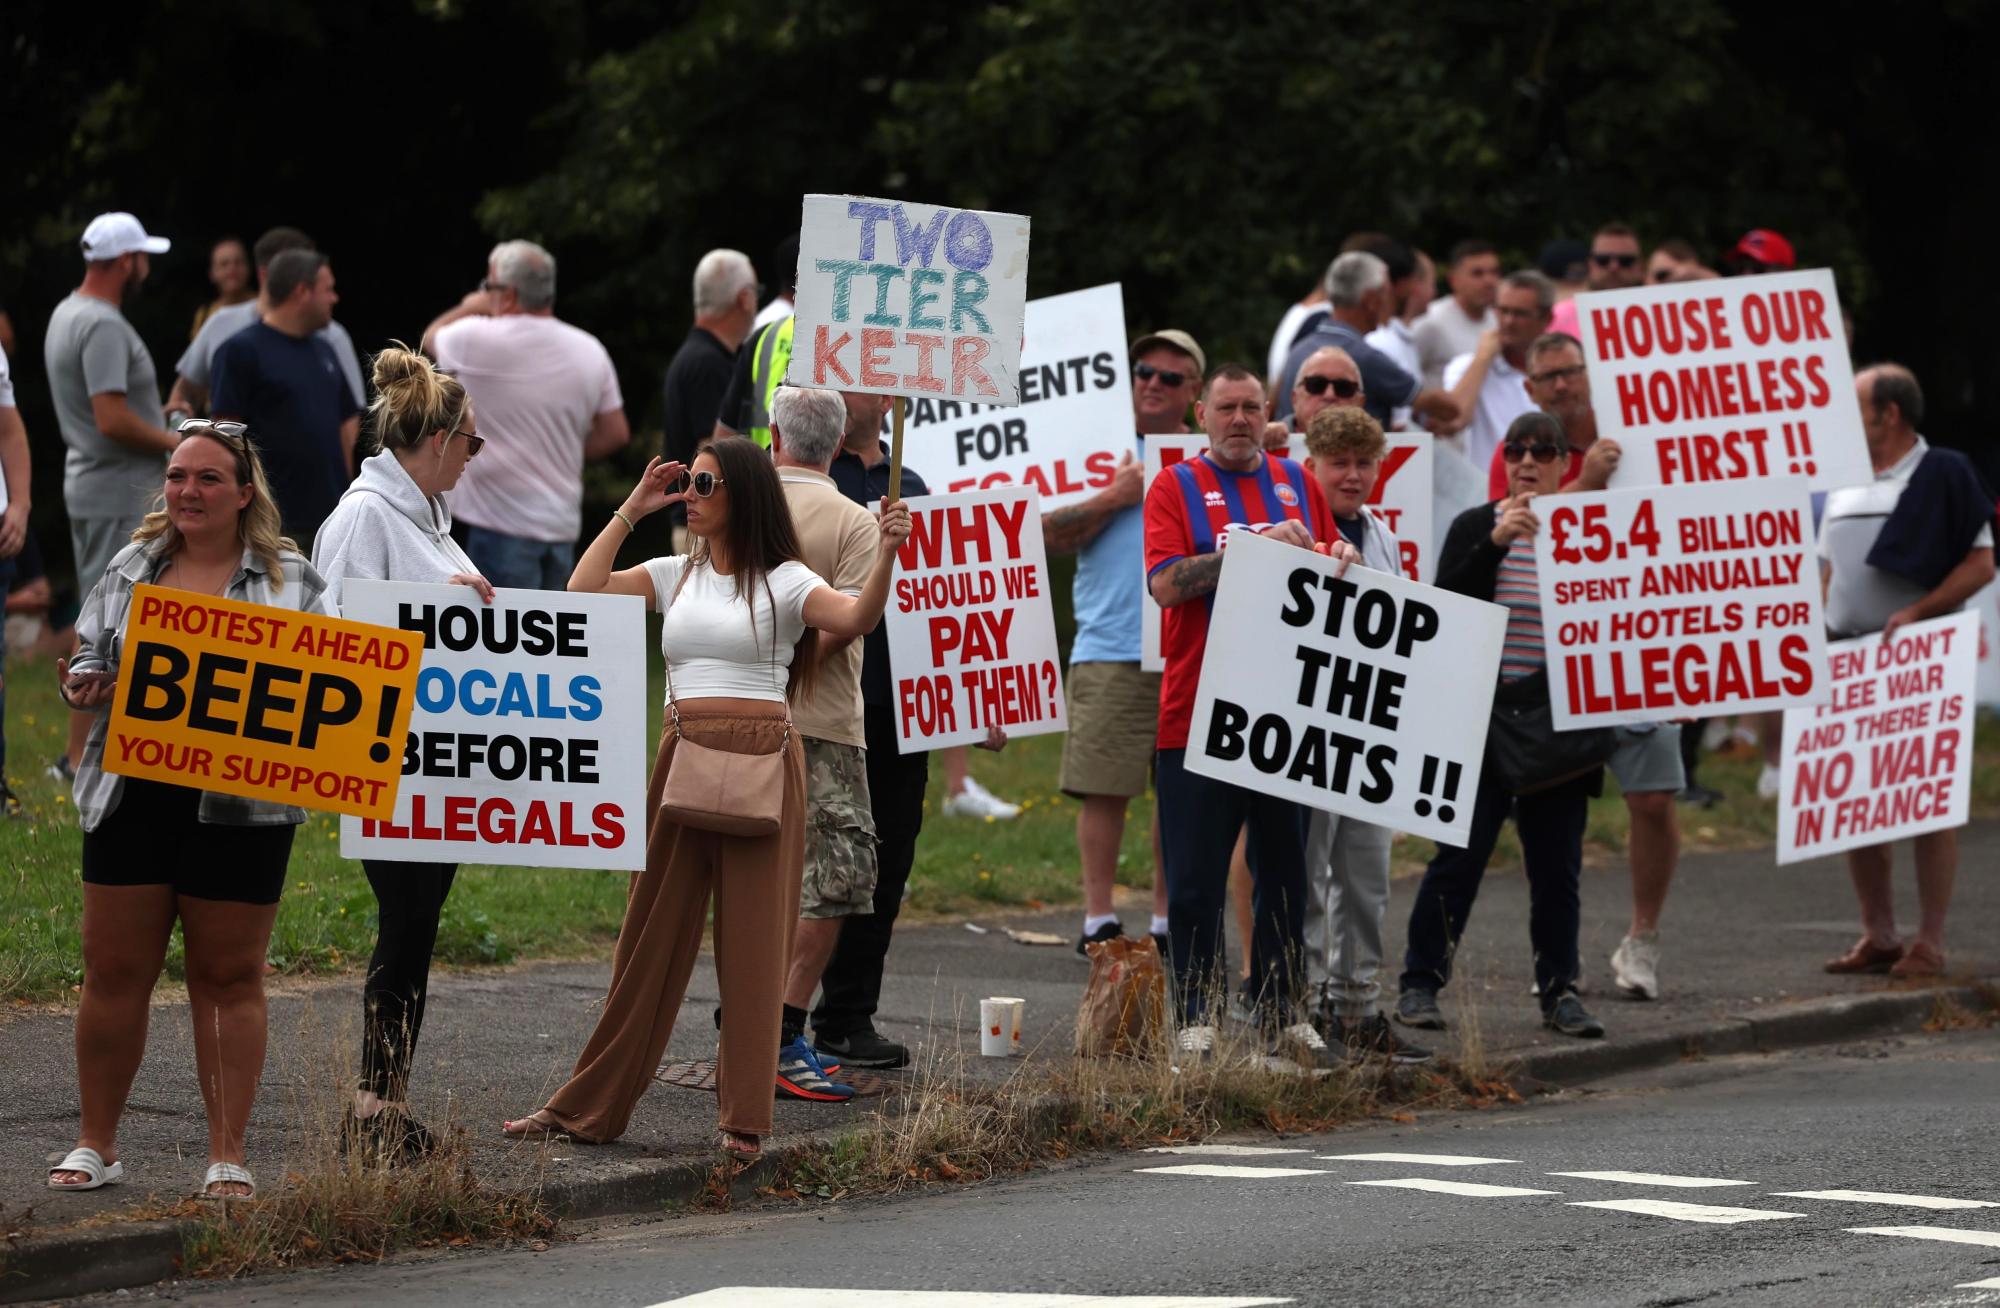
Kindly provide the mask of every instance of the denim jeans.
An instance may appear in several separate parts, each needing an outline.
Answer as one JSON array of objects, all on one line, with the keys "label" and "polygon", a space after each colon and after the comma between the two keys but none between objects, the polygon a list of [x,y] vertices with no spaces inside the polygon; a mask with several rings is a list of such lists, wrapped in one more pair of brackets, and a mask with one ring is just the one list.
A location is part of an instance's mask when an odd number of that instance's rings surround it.
[{"label": "denim jeans", "polygon": [[1461,848],[1440,844],[1423,877],[1411,911],[1401,989],[1437,992],[1449,981],[1454,956],[1500,831],[1511,810],[1524,852],[1530,894],[1529,927],[1536,981],[1544,1012],[1576,984],[1579,968],[1581,844],[1591,795],[1600,774],[1595,772],[1545,791],[1516,797],[1506,792],[1489,767],[1484,770],[1475,801],[1468,846]]},{"label": "denim jeans", "polygon": [[1189,1023],[1201,1023],[1211,991],[1222,994],[1227,983],[1222,927],[1231,857],[1238,833],[1248,825],[1248,856],[1253,878],[1252,987],[1260,1008],[1280,1017],[1289,1013],[1302,957],[1302,926],[1308,891],[1304,856],[1305,810],[1297,804],[1186,771],[1184,749],[1164,749],[1157,753],[1155,782],[1163,864],[1168,893],[1172,965],[1182,1014]]},{"label": "denim jeans", "polygon": [[485,578],[496,587],[515,589],[564,590],[574,565],[574,542],[547,542],[524,539],[477,526],[469,526],[465,551]]}]

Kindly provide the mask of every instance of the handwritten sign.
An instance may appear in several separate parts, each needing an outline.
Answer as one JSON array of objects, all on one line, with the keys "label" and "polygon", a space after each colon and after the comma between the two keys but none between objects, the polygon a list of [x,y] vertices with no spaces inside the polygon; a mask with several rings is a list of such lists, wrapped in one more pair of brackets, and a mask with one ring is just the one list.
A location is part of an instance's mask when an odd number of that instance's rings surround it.
[{"label": "handwritten sign", "polygon": [[1612,488],[1804,476],[1815,491],[1867,483],[1872,477],[1833,273],[1822,270],[1652,285],[1618,291],[1581,293],[1576,302],[1598,434],[1619,441],[1624,452]]},{"label": "handwritten sign", "polygon": [[786,379],[791,385],[1009,406],[1021,403],[1021,362],[1030,220],[1024,216],[847,196],[807,195],[803,205],[794,344]]},{"label": "handwritten sign", "polygon": [[1536,500],[1542,524],[1534,543],[1555,725],[1560,730],[1796,707],[1823,702],[1829,694],[1823,623],[1809,497],[1803,477],[1763,481],[1566,494]]},{"label": "handwritten sign", "polygon": [[344,586],[345,613],[416,634],[424,650],[415,688],[415,708],[399,758],[403,779],[392,815],[342,820],[341,853],[349,858],[636,870],[645,863],[647,686],[644,602],[637,597],[503,589],[486,605],[464,587],[349,579]]},{"label": "handwritten sign", "polygon": [[1187,770],[1240,786],[1459,846],[1469,837],[1506,622],[1503,608],[1357,566],[1337,579],[1332,559],[1249,533],[1232,533],[1215,594],[1185,759]]},{"label": "handwritten sign", "polygon": [[[1150,435],[1144,438],[1143,474],[1145,490],[1149,494],[1154,480],[1163,469],[1203,453],[1210,445],[1205,433]],[[1147,672],[1164,672],[1164,659],[1162,645],[1162,610],[1151,594],[1141,551],[1135,562],[1134,584],[1142,593],[1142,646],[1141,669]]]},{"label": "handwritten sign", "polygon": [[1973,755],[1973,690],[1979,617],[1968,612],[1902,627],[1892,638],[1872,635],[1832,644],[1828,651],[1833,686],[1829,703],[1784,714],[1777,861],[1784,864],[1967,824]]},{"label": "handwritten sign", "polygon": [[400,769],[397,748],[408,725],[422,639],[384,627],[140,584],[133,590],[104,752],[106,772],[305,808],[377,817],[392,813]]},{"label": "handwritten sign", "polygon": [[886,616],[900,750],[907,753],[983,741],[993,725],[1015,737],[1065,731],[1067,722],[1038,498],[1031,488],[1015,487],[911,499],[912,533],[899,550],[899,564]]},{"label": "handwritten sign", "polygon": [[1039,493],[1045,512],[1083,501],[1112,483],[1121,453],[1131,448],[1131,405],[1121,287],[1113,284],[1027,302],[1020,377],[1021,405],[1010,409],[948,399],[919,398],[910,403],[909,437],[926,445],[931,463],[947,451],[952,462],[943,484],[947,493],[1006,485],[1030,485]]}]

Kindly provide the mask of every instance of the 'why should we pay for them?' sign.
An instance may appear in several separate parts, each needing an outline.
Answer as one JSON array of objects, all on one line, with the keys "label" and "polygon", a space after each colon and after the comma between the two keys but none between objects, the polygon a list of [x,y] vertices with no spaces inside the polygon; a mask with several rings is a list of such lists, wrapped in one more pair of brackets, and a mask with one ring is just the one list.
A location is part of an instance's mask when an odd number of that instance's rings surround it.
[{"label": "'why should we pay for them?' sign", "polygon": [[393,810],[404,736],[422,647],[420,637],[383,627],[141,584],[133,591],[102,762],[110,773],[324,811],[383,817]]},{"label": "'why should we pay for them?' sign", "polygon": [[1013,487],[910,500],[912,533],[902,545],[886,618],[900,750],[906,753],[981,742],[995,725],[1014,737],[1065,731],[1067,720],[1039,505],[1033,489]]},{"label": "'why should we pay for them?' sign", "polygon": [[807,195],[803,202],[793,347],[786,380],[793,385],[1012,406],[1021,403],[1020,372],[1030,220],[1023,216],[846,196]]},{"label": "'why should we pay for them?' sign", "polygon": [[394,813],[342,822],[341,853],[348,858],[635,870],[644,866],[647,699],[644,602],[639,597],[501,589],[489,605],[464,586],[349,580],[344,593],[345,612],[408,631],[423,649],[413,717],[396,753],[403,777]]},{"label": "'why should we pay for them?' sign", "polygon": [[1872,480],[1833,274],[1824,270],[1654,285],[1626,290],[1579,294],[1576,300],[1598,435],[1618,440],[1623,452],[1613,488],[1800,475],[1817,491],[1865,483]]},{"label": "'why should we pay for them?' sign", "polygon": [[1968,821],[1972,760],[1973,696],[1979,627],[1977,614],[1963,613],[1901,627],[1893,637],[1870,635],[1828,646],[1834,689],[1829,703],[1784,714],[1777,862],[1788,863],[1963,825]]},{"label": "'why should we pay for them?' sign", "polygon": [[1337,579],[1333,559],[1249,533],[1231,533],[1215,595],[1185,757],[1187,770],[1250,789],[1459,846],[1469,835],[1506,621],[1501,607],[1354,565]]},{"label": "'why should we pay for them?' sign", "polygon": [[1540,522],[1534,545],[1555,726],[1562,730],[1796,707],[1825,701],[1829,689],[1809,496],[1803,477],[1711,485],[1565,494],[1535,500]]}]

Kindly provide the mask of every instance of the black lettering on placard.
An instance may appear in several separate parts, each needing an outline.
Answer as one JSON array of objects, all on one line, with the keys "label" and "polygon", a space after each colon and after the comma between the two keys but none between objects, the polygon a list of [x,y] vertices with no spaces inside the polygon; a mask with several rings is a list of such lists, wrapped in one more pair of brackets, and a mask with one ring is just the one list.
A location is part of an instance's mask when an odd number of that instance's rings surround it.
[{"label": "black lettering on placard", "polygon": [[[191,665],[188,655],[177,647],[151,642],[141,642],[129,656],[134,670],[129,682],[124,710],[127,717],[143,721],[172,721],[180,716],[186,704],[186,694],[179,683],[189,672]],[[160,694],[159,703],[151,702],[155,690]]]},{"label": "black lettering on placard", "polygon": [[[1359,738],[1313,725],[1296,728],[1280,714],[1262,714],[1253,721],[1245,707],[1218,698],[1213,705],[1203,754],[1220,761],[1234,761],[1245,758],[1262,773],[1310,783],[1336,793],[1353,793],[1366,803],[1384,803],[1394,795],[1393,768],[1398,756],[1394,746],[1386,744],[1369,745]],[[1365,767],[1366,777],[1357,781],[1354,766],[1358,758]]]},{"label": "black lettering on placard", "polygon": [[240,674],[247,669],[248,663],[240,658],[210,653],[203,656],[197,664],[187,722],[188,728],[224,734],[235,734],[237,726],[231,719],[214,717],[208,710],[217,702],[233,705],[243,697],[241,687],[217,684],[218,673]]},{"label": "black lettering on placard", "polygon": [[280,694],[273,686],[274,682],[298,683],[304,678],[303,670],[278,664],[259,663],[252,672],[250,693],[241,734],[244,738],[282,745],[290,743],[290,733],[280,728],[267,726],[264,719],[267,713],[290,714],[297,706],[296,698]]},{"label": "black lettering on placard", "polygon": [[362,706],[362,695],[357,684],[347,678],[325,673],[313,673],[307,684],[297,743],[302,748],[314,748],[321,729],[343,725],[356,719]]},{"label": "black lettering on placard", "polygon": [[[1279,615],[1288,626],[1304,627],[1313,622],[1319,611],[1315,591],[1324,591],[1331,602],[1325,607],[1322,632],[1331,639],[1351,635],[1368,649],[1382,649],[1393,644],[1397,656],[1408,658],[1415,645],[1434,638],[1440,629],[1437,610],[1419,600],[1408,599],[1399,604],[1386,590],[1372,589],[1363,592],[1354,581],[1331,577],[1309,567],[1294,568],[1286,583],[1288,601]],[[1343,631],[1351,601],[1355,608],[1351,630]]]},{"label": "black lettering on placard", "polygon": [[537,609],[526,610],[457,606],[399,604],[398,624],[401,629],[423,634],[426,649],[441,647],[460,653],[476,648],[499,654],[518,651],[533,656],[590,657],[585,637],[588,618],[581,612],[552,613]]},{"label": "black lettering on placard", "polygon": [[403,775],[464,779],[480,774],[502,781],[526,780],[531,783],[595,784],[600,780],[597,761],[598,741],[593,739],[458,732],[410,732],[402,768]]}]

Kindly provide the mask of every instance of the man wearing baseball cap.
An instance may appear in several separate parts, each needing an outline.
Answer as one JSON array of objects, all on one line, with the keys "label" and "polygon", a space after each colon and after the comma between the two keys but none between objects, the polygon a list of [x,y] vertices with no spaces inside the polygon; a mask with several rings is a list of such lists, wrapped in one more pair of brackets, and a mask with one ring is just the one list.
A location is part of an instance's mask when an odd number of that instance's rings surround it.
[{"label": "man wearing baseball cap", "polygon": [[[1072,591],[1076,630],[1068,673],[1069,729],[1064,739],[1060,786],[1065,793],[1080,800],[1077,835],[1086,903],[1079,954],[1087,943],[1125,934],[1111,900],[1129,800],[1145,791],[1156,743],[1161,673],[1142,671],[1143,570],[1142,457],[1147,436],[1188,432],[1187,415],[1201,388],[1206,355],[1185,330],[1165,329],[1137,337],[1130,353],[1136,440],[1121,459],[1111,484],[1090,499],[1044,515],[1043,526],[1047,549],[1079,556]],[[1156,826],[1151,930],[1165,950],[1166,906]]]},{"label": "man wearing baseball cap", "polygon": [[1796,267],[1796,257],[1792,244],[1781,233],[1768,229],[1752,229],[1741,237],[1727,258],[1731,272],[1739,275],[1793,271]]},{"label": "man wearing baseball cap", "polygon": [[[45,336],[45,365],[66,453],[64,490],[79,589],[87,594],[140,523],[163,482],[166,459],[178,440],[165,426],[157,375],[149,350],[119,309],[126,297],[148,277],[151,255],[167,253],[170,241],[149,234],[131,213],[111,212],[92,219],[80,240],[85,267],[83,283],[54,309]],[[65,779],[72,774],[94,713],[71,713],[68,753],[50,769]]]}]

